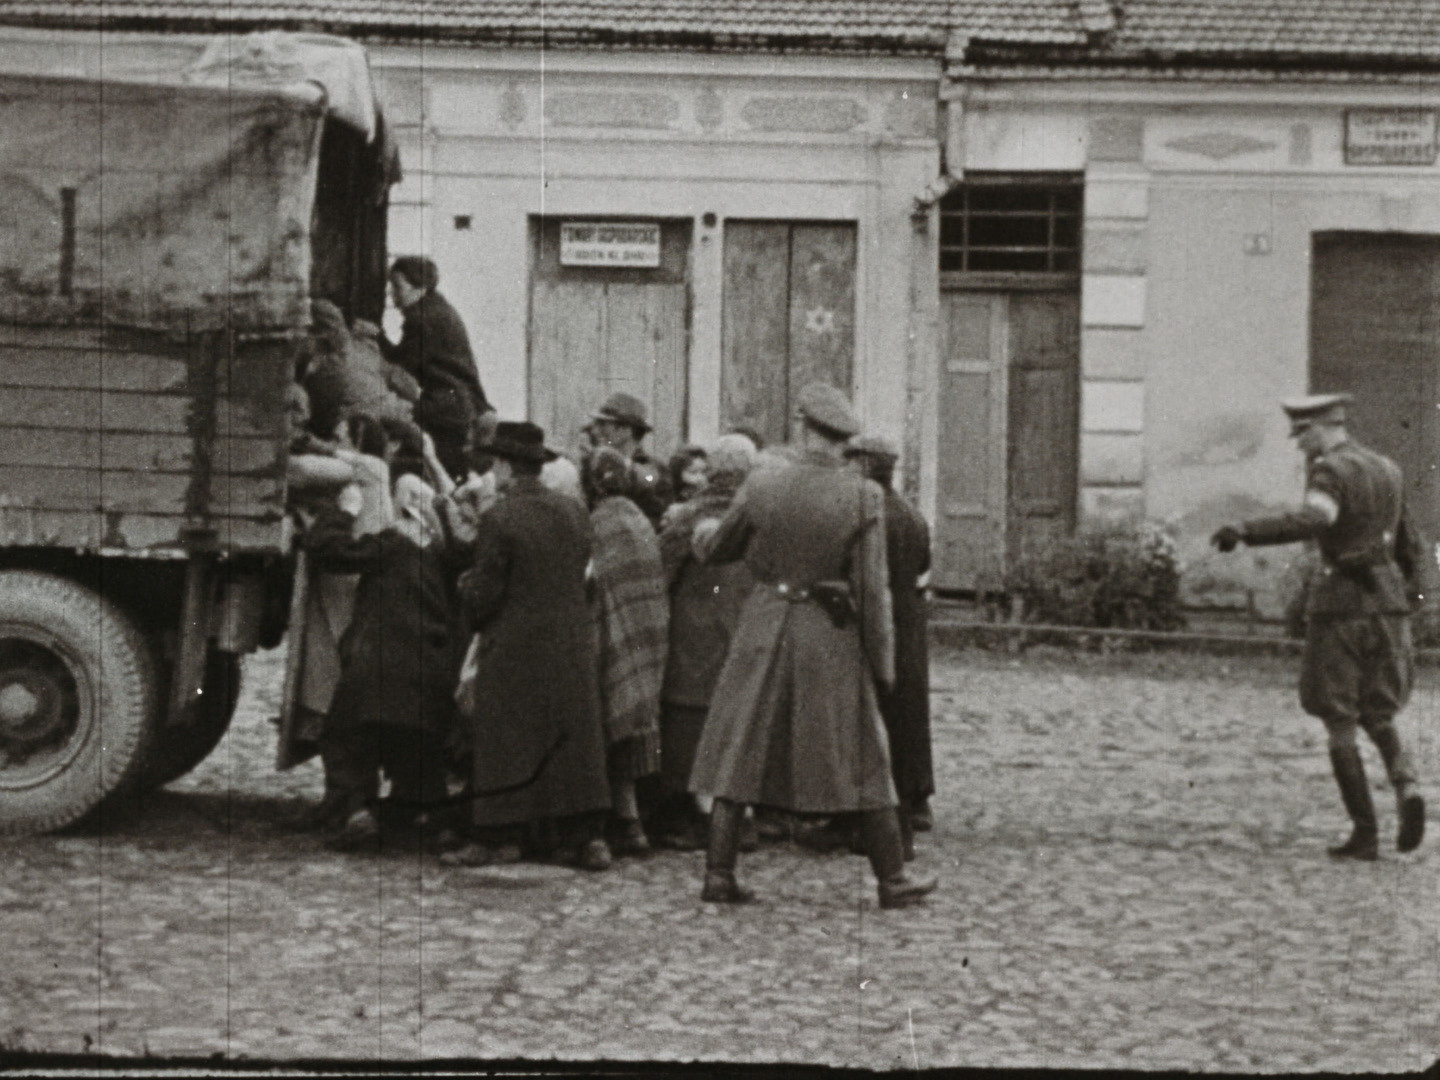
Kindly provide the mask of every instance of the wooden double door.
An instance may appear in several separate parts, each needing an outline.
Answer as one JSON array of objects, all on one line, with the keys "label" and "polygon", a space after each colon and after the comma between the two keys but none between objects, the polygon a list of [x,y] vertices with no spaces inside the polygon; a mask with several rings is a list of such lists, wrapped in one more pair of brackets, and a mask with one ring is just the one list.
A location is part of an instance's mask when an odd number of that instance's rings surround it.
[{"label": "wooden double door", "polygon": [[578,446],[581,428],[609,394],[623,390],[645,403],[654,429],[649,446],[658,457],[668,456],[685,439],[689,341],[689,246],[691,223],[687,220],[661,221],[660,265],[652,268],[563,266],[559,254],[560,220],[538,219],[532,226],[533,260],[529,337],[529,419],[545,428],[549,444],[561,450]]},{"label": "wooden double door", "polygon": [[1349,392],[1355,399],[1349,410],[1349,427],[1359,440],[1396,460],[1405,473],[1407,503],[1431,537],[1440,537],[1440,492],[1435,488],[1440,468],[1440,237],[1408,234],[1340,232],[1316,234],[1313,240],[1310,360],[1310,382],[1312,392]]},{"label": "wooden double door", "polygon": [[746,426],[760,433],[768,443],[786,443],[794,434],[794,397],[808,381],[826,381],[851,396],[854,385],[856,224],[761,221],[728,221],[724,228],[724,268],[722,334],[722,423],[727,427]]},{"label": "wooden double door", "polygon": [[933,583],[939,589],[985,592],[1001,589],[1007,565],[1074,531],[1078,489],[1079,295],[1073,289],[947,290],[941,294],[939,437]]}]

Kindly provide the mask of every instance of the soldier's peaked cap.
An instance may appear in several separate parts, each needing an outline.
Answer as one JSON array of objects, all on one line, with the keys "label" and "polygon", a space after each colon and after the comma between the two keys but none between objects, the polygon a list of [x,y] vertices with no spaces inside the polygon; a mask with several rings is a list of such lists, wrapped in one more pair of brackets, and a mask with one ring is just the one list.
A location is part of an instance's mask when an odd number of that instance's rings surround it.
[{"label": "soldier's peaked cap", "polygon": [[1332,393],[1303,396],[1282,401],[1281,406],[1293,425],[1318,423],[1343,423],[1346,418],[1346,407],[1353,399],[1348,393]]},{"label": "soldier's peaked cap", "polygon": [[895,461],[899,456],[899,448],[895,440],[883,435],[875,434],[864,434],[853,437],[849,442],[845,451],[846,456],[852,457],[861,455]]},{"label": "soldier's peaked cap", "polygon": [[846,438],[852,437],[861,431],[861,426],[847,399],[838,389],[826,383],[812,382],[802,387],[797,398],[797,411],[800,416],[820,428]]}]

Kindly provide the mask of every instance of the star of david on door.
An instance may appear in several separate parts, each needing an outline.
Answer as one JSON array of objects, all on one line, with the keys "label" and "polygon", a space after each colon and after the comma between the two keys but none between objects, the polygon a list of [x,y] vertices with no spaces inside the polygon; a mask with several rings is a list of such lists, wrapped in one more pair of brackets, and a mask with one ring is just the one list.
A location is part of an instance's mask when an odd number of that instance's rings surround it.
[{"label": "star of david on door", "polygon": [[824,307],[817,307],[806,310],[805,325],[808,332],[827,336],[835,330],[835,311]]}]

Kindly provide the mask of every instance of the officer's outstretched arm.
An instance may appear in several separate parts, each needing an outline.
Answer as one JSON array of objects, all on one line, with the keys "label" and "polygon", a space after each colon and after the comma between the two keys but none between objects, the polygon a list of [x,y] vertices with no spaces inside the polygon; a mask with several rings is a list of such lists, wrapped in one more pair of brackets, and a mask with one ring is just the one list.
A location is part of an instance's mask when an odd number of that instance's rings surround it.
[{"label": "officer's outstretched arm", "polygon": [[1296,542],[1317,537],[1337,519],[1340,507],[1331,494],[1316,488],[1307,489],[1304,503],[1296,510],[1282,514],[1249,520],[1239,525],[1227,525],[1216,531],[1211,540],[1223,553],[1232,550],[1240,540],[1249,546],[1264,546]]}]

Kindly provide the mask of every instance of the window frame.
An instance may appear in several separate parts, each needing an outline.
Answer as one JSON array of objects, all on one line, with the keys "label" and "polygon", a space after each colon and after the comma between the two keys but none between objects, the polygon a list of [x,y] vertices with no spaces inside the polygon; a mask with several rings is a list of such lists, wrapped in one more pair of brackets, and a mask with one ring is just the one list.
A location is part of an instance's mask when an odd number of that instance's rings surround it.
[{"label": "window frame", "polygon": [[[1043,278],[1056,285],[1079,279],[1083,245],[1084,211],[1083,173],[1029,172],[972,172],[938,203],[939,225],[937,260],[942,280],[976,281],[983,279]],[[1045,220],[1045,245],[1021,243],[971,244],[971,230],[976,218],[991,222]],[[1045,195],[1045,208],[975,209],[970,202],[977,193],[1007,190]],[[1044,266],[1020,269],[996,267],[992,259],[985,259],[979,269],[973,266],[971,255],[977,253],[984,255],[1040,256]],[[1074,244],[1064,244],[1057,235],[1060,222],[1073,222]],[[946,235],[959,222],[959,243],[946,243]]]}]

